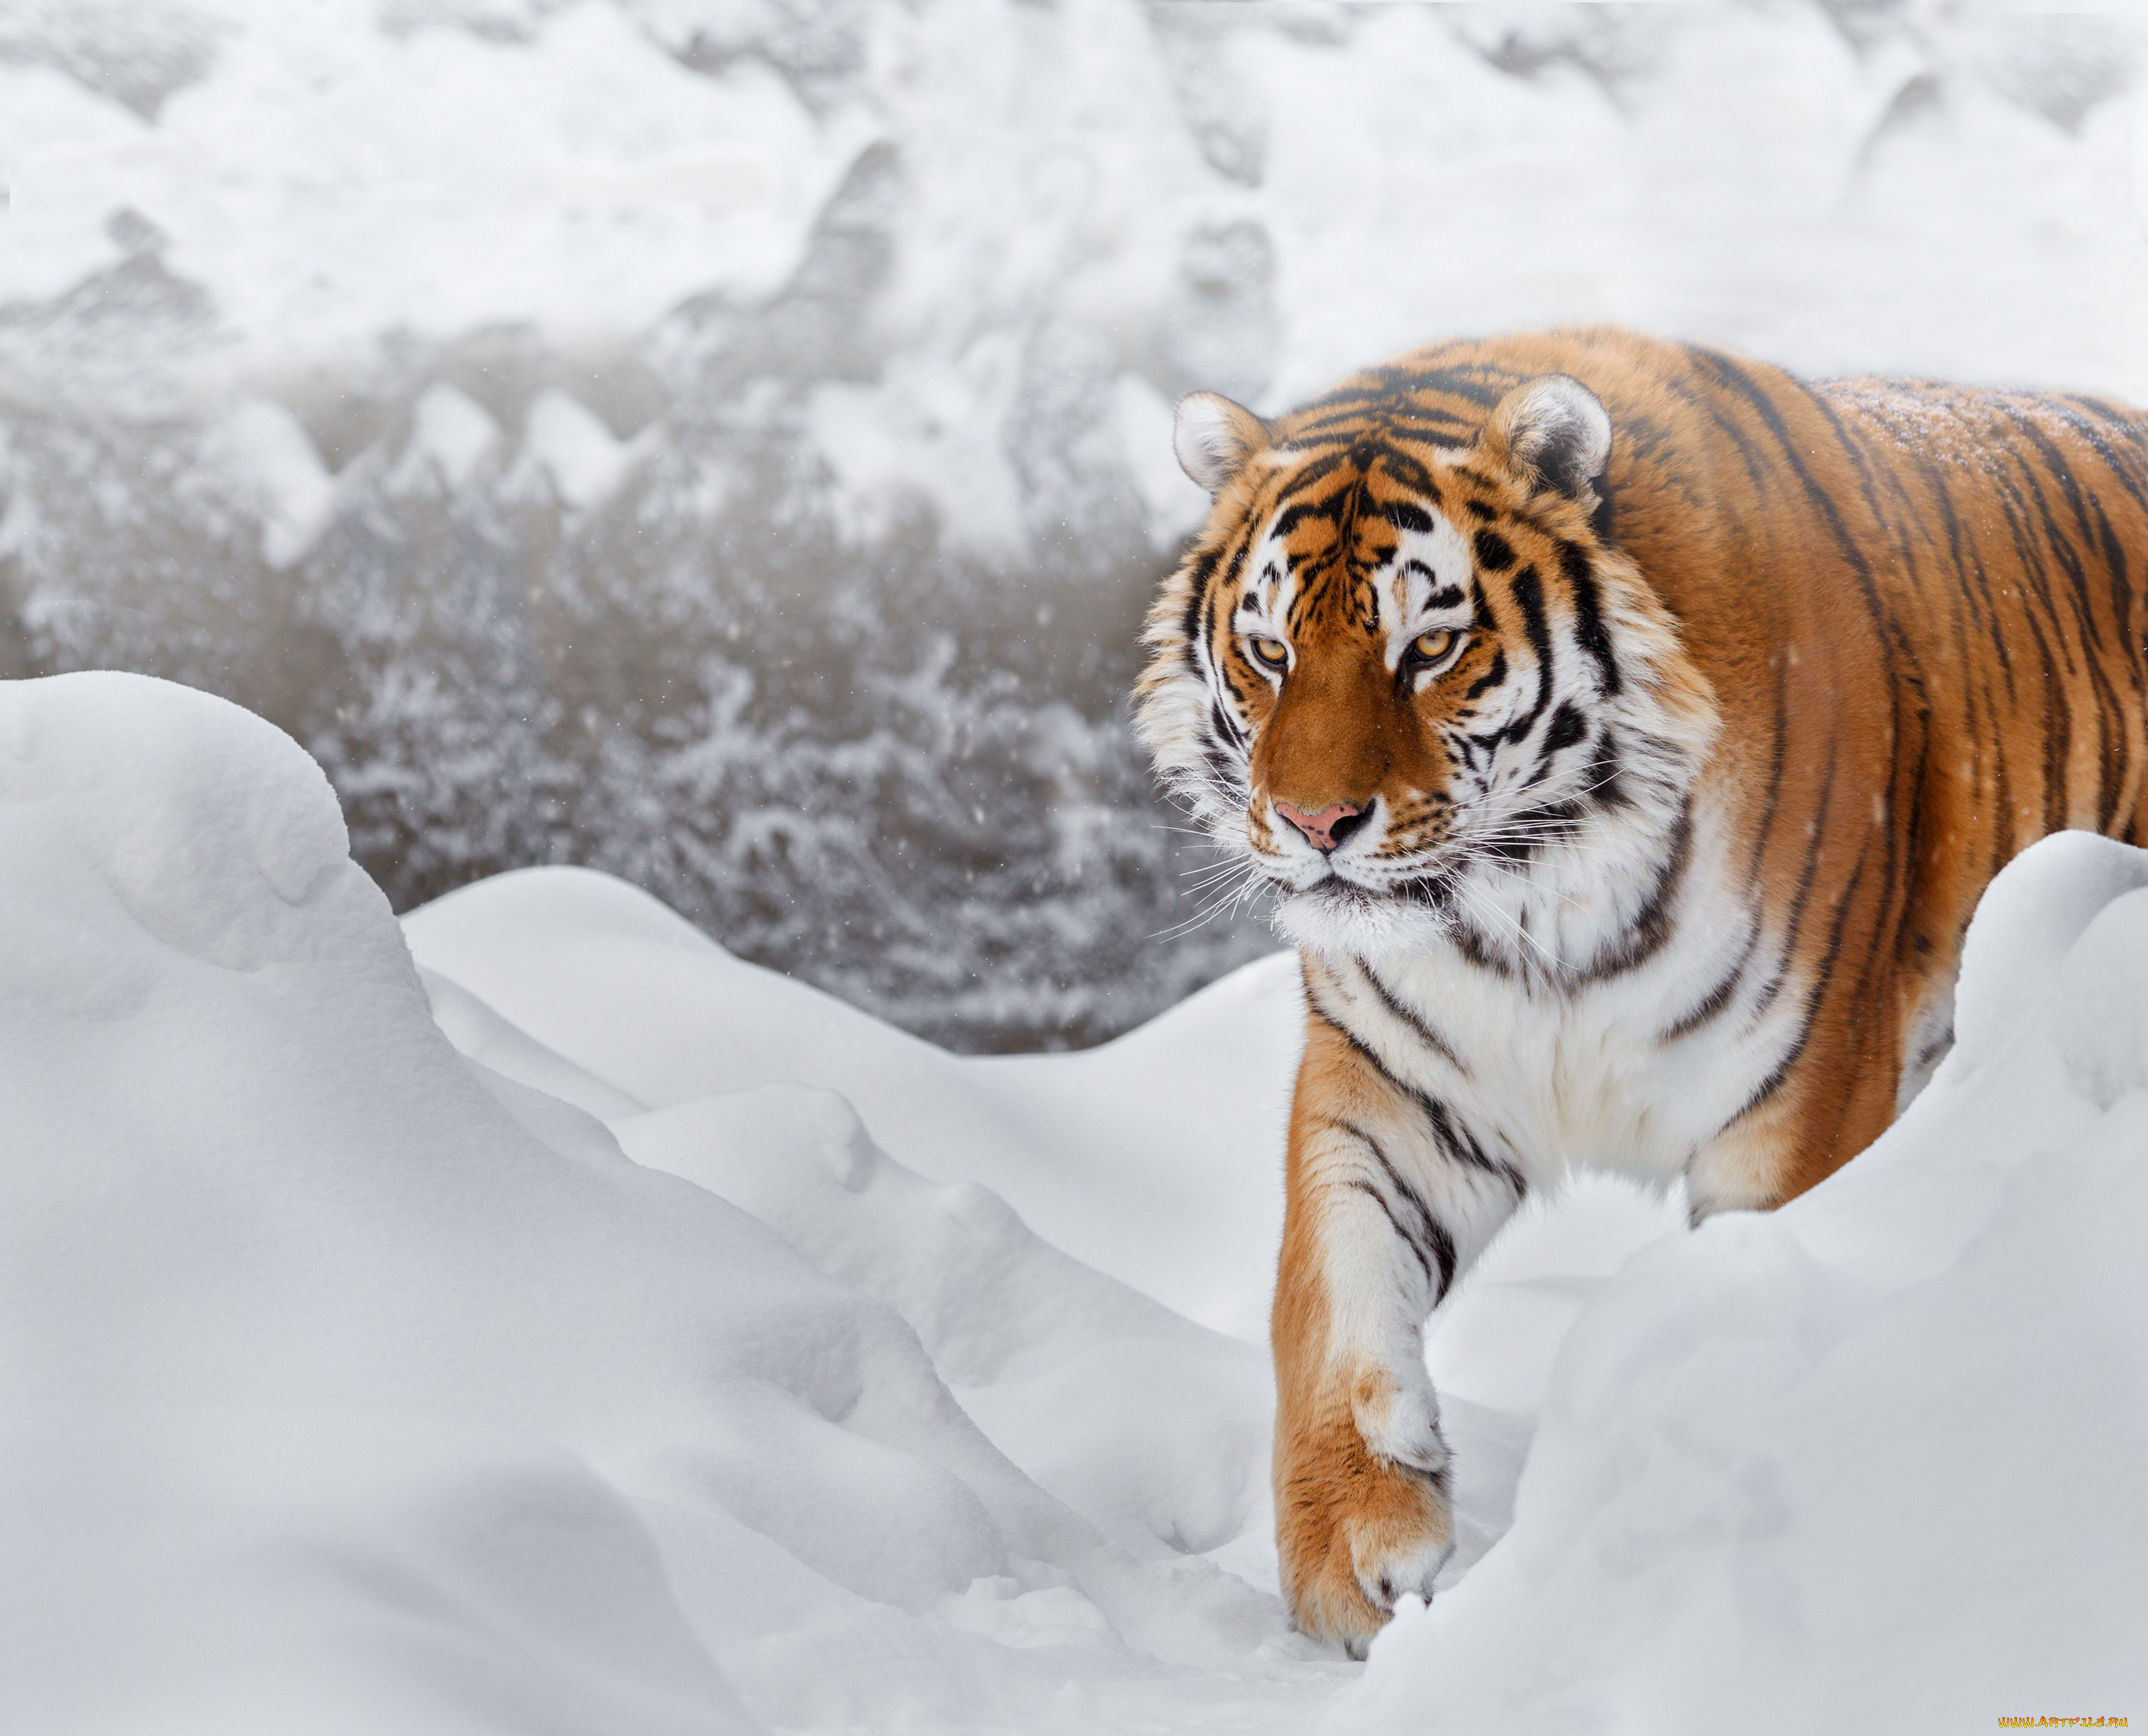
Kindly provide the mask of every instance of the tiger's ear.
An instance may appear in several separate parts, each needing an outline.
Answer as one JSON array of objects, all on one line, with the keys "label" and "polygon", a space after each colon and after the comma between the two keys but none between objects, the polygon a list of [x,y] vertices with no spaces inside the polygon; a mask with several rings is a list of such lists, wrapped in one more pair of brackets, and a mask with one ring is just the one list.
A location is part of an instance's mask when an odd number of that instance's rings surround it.
[{"label": "tiger's ear", "polygon": [[1214,497],[1241,470],[1249,459],[1269,444],[1270,431],[1265,423],[1243,407],[1215,393],[1197,392],[1178,400],[1174,431],[1174,450],[1182,467],[1191,479]]},{"label": "tiger's ear", "polygon": [[1596,499],[1612,442],[1609,415],[1596,395],[1579,381],[1564,375],[1549,375],[1513,390],[1498,404],[1480,437],[1480,448],[1488,457],[1501,462],[1526,482],[1548,486],[1567,496],[1590,504]]}]

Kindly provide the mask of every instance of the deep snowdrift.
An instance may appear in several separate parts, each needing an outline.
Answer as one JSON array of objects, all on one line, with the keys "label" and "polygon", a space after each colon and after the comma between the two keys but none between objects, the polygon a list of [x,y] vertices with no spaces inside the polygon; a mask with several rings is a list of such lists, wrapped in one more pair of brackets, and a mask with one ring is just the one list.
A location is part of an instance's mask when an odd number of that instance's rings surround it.
[{"label": "deep snowdrift", "polygon": [[2148,1200],[2148,855],[2080,837],[2047,842],[2002,876],[1973,929],[1959,1048],[1904,1123],[1840,1176],[1781,1214],[1677,1231],[1675,1212],[1594,1184],[1505,1240],[1431,1333],[1461,1462],[1465,1547],[1432,1610],[1408,1609],[1362,1671],[1286,1632],[1266,1535],[1268,1375],[1257,1337],[1297,992],[1287,960],[1256,966],[1122,1042],[1082,1057],[958,1061],[733,959],[628,887],[564,869],[481,884],[409,919],[410,947],[347,849],[327,783],[285,737],[217,700],[126,676],[0,686],[0,1726],[33,1730],[711,1731],[781,1728],[1170,1729],[1940,1729],[2020,1711],[2128,1712],[2139,1703],[2148,1515],[2148,1285],[2135,1252]]},{"label": "deep snowdrift", "polygon": [[[627,1162],[588,1115],[471,1066],[440,1035],[386,902],[351,862],[328,785],[287,738],[221,701],[132,677],[86,675],[0,688],[0,1089],[8,1105],[0,1286],[7,1404],[0,1724],[13,1728],[720,1730],[751,1727],[725,1676],[771,1721],[843,1724],[887,1715],[1119,1723],[1052,1696],[1071,1673],[1188,1695],[1216,1671],[1323,1678],[1270,1600],[1200,1559],[1114,1543],[1018,1472],[954,1402],[912,1326],[868,1292],[903,1286],[852,1261],[864,1291],[824,1277],[782,1237],[708,1191]],[[1046,1377],[1128,1335],[1150,1352],[1135,1374],[1218,1395],[1194,1423],[1221,1439],[1184,1489],[1139,1490],[1131,1517],[1228,1530],[1247,1505],[1264,1398],[1258,1356],[1051,1253],[981,1190],[931,1190],[878,1157],[837,1101],[784,1087],[723,1106],[627,1123],[652,1158],[734,1184],[765,1174],[771,1219],[830,1177],[829,1234],[850,1188],[902,1199],[951,1286],[983,1282],[956,1262],[996,1259],[1029,1288],[1049,1341],[933,1326],[934,1341],[970,1381]]]}]

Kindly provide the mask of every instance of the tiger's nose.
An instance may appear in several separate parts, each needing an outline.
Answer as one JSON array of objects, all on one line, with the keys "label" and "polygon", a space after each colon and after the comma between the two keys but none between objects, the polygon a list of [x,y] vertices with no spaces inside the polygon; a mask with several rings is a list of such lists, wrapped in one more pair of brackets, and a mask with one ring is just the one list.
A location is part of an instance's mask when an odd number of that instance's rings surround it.
[{"label": "tiger's nose", "polygon": [[1317,849],[1325,853],[1333,851],[1363,822],[1365,810],[1356,804],[1336,803],[1315,814],[1308,814],[1288,802],[1276,799],[1272,805],[1279,815],[1302,834]]}]

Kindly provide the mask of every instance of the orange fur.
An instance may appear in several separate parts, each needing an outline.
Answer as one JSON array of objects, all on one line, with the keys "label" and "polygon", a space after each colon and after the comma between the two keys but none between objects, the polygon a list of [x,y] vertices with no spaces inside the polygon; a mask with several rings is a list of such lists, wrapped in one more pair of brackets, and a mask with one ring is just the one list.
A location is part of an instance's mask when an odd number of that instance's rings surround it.
[{"label": "orange fur", "polygon": [[1306,1175],[1310,1128],[1330,1107],[1380,1095],[1381,1085],[1353,1065],[1346,1045],[1334,1032],[1315,1025],[1302,1062],[1289,1146],[1285,1224],[1271,1330],[1278,1394],[1273,1461],[1279,1548],[1285,1593],[1302,1628],[1361,1650],[1363,1639],[1383,1622],[1396,1594],[1380,1587],[1386,1564],[1428,1541],[1443,1547],[1453,1536],[1444,1472],[1429,1472],[1384,1458],[1368,1448],[1355,1419],[1359,1399],[1383,1397],[1384,1369],[1336,1363],[1328,1352],[1327,1299],[1314,1251],[1313,1223],[1322,1209],[1321,1189]]},{"label": "orange fur", "polygon": [[[1269,425],[1216,399],[1196,407],[1193,448],[1215,509],[1152,613],[1140,716],[1161,770],[1207,827],[1283,887],[1306,961],[1311,1025],[1291,1122],[1287,1214],[1274,1316],[1277,1511],[1285,1587],[1300,1625],[1361,1650],[1401,1589],[1424,1589],[1452,1530],[1433,1399],[1409,1365],[1423,1317],[1527,1191],[1586,1161],[1688,1187],[1694,1212],[1778,1206],[1832,1173],[1886,1127],[1945,1039],[1962,935],[1980,891],[2011,856],[2048,831],[2079,826],[2138,843],[2148,815],[2148,450],[2135,413],[2098,401],[1859,380],[1814,386],[1724,354],[1593,329],[1423,349]],[[1533,1050],[1571,1036],[1625,1056],[1580,1086]],[[1305,835],[1276,803],[1307,813],[1364,810],[1356,842]],[[1718,1112],[1693,1107],[1718,1077],[1736,1084]]]}]

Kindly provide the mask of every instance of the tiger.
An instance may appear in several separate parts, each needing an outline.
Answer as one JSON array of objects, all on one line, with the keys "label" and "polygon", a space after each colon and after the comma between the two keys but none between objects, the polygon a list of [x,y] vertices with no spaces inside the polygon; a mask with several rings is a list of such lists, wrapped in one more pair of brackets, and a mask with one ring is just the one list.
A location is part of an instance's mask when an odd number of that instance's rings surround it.
[{"label": "tiger", "polygon": [[2148,818],[2143,582],[2148,580],[2148,441],[2138,413],[2104,400],[1864,378],[1810,384],[1723,350],[1594,327],[1423,347],[1271,422],[1209,392],[1179,402],[1175,453],[1212,504],[1149,613],[1134,719],[1166,789],[1236,864],[1301,957],[1307,1027],[1288,1123],[1284,1219],[1270,1331],[1276,1383],[1273,1477],[1281,1587],[1295,1625],[1360,1657],[1406,1592],[1427,1598],[1453,1547],[1452,1462],[1424,1352],[1425,1322],[1525,1200],[1589,1166],[1685,1194],[1691,1218],[1781,1206],[1838,1169],[1890,1125],[1947,1051],[1962,937],[1982,889],[2019,849],[2063,827],[2139,842]]}]

